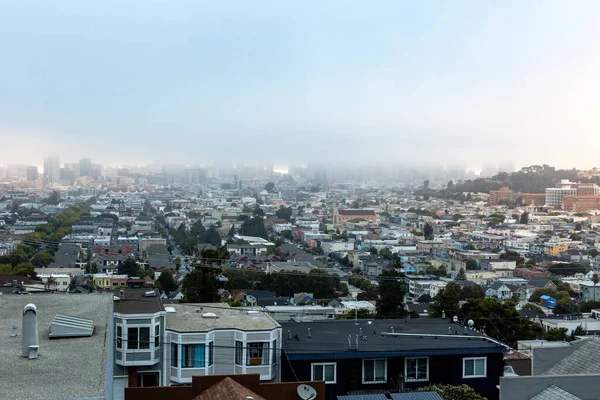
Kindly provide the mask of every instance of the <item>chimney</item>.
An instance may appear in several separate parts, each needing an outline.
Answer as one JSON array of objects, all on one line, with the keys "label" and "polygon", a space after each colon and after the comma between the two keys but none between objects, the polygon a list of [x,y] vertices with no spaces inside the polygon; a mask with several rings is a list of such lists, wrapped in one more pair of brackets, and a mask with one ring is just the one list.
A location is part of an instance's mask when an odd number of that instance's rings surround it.
[{"label": "chimney", "polygon": [[308,338],[309,338],[313,337],[311,335],[311,328],[308,328]]},{"label": "chimney", "polygon": [[25,306],[23,311],[22,340],[22,357],[27,357],[30,359],[35,359],[38,357],[39,343],[38,328],[37,313],[37,309],[35,305],[30,303]]},{"label": "chimney", "polygon": [[391,326],[391,333],[395,333],[394,328],[395,327]]},{"label": "chimney", "polygon": [[356,335],[356,351],[358,351],[358,341],[359,337],[357,333]]},{"label": "chimney", "polygon": [[291,340],[292,338],[291,330],[288,330],[288,339]]}]

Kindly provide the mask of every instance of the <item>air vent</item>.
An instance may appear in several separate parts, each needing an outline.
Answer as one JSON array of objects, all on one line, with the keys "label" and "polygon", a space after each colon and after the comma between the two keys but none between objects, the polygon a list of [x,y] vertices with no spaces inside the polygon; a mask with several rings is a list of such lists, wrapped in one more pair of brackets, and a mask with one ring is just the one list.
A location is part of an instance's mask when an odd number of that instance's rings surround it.
[{"label": "air vent", "polygon": [[49,338],[87,337],[92,336],[94,331],[94,321],[92,320],[85,319],[57,314],[51,324],[49,330]]},{"label": "air vent", "polygon": [[209,312],[207,313],[203,313],[202,316],[204,318],[217,318],[217,315],[215,313]]},{"label": "air vent", "polygon": [[144,297],[156,297],[156,293],[153,289],[152,291],[149,291],[145,292]]}]

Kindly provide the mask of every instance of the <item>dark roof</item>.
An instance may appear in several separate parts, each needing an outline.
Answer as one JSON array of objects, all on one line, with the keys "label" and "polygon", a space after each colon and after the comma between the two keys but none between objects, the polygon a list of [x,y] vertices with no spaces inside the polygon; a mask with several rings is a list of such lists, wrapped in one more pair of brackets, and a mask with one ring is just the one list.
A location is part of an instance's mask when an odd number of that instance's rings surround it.
[{"label": "dark roof", "polygon": [[339,209],[338,212],[341,215],[372,215],[372,216],[376,215],[374,210],[364,209]]},{"label": "dark roof", "polygon": [[[164,310],[164,307],[160,298],[160,293],[156,292],[156,297],[146,297],[145,293],[152,290],[141,289],[141,290],[124,289],[124,296],[122,299],[114,301],[114,312],[124,314],[153,314]],[[119,297],[119,291],[115,291],[115,296]]]},{"label": "dark roof", "polygon": [[543,288],[544,286],[548,284],[549,281],[550,280],[544,277],[534,277],[532,278],[531,278],[528,284],[535,287],[539,288]]},{"label": "dark roof", "polygon": [[337,400],[388,400],[388,399],[385,394],[360,394],[362,395],[357,395],[337,396]]},{"label": "dark roof", "polygon": [[392,400],[443,400],[437,392],[412,392],[410,393],[391,393]]},{"label": "dark roof", "polygon": [[[284,351],[289,359],[311,359],[326,358],[333,353],[336,358],[361,358],[365,357],[442,354],[480,354],[501,352],[503,347],[478,333],[440,318],[373,320],[359,320],[357,327],[354,320],[323,321],[299,323],[281,323],[283,332],[291,331],[292,339],[288,339],[288,335],[284,334]],[[405,336],[392,336],[382,335],[382,332],[391,332],[393,327],[396,334],[409,334]],[[356,339],[361,327],[364,338],[358,340],[359,351],[356,350]],[[456,335],[466,335],[470,338],[446,337]],[[350,334],[352,351],[348,349],[349,345],[348,340]],[[311,328],[311,339],[307,334],[307,328]]]}]

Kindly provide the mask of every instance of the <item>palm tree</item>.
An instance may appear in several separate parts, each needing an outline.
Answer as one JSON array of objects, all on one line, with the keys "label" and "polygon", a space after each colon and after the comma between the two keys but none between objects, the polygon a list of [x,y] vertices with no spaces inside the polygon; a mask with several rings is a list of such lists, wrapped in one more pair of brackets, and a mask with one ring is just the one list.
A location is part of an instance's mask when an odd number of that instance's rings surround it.
[{"label": "palm tree", "polygon": [[599,278],[598,274],[593,274],[593,275],[591,279],[594,284],[594,300],[596,300],[596,292],[595,288],[596,286],[600,281],[600,276]]}]

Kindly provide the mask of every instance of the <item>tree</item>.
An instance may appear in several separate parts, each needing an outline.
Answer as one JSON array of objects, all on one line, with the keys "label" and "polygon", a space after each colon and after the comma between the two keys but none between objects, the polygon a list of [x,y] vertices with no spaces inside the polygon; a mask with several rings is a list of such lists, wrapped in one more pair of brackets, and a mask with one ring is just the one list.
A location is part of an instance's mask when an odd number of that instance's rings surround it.
[{"label": "tree", "polygon": [[529,340],[536,339],[542,336],[543,330],[541,326],[521,317],[519,312],[515,308],[515,303],[511,301],[499,302],[495,299],[491,298],[484,298],[482,299],[470,299],[463,305],[459,311],[459,318],[464,321],[473,320],[477,329],[483,329],[486,334],[496,339],[504,342],[514,347],[518,340]]},{"label": "tree", "polygon": [[256,216],[252,218],[245,221],[240,228],[240,232],[242,235],[251,236],[261,237],[268,240],[268,235],[265,227],[263,218],[259,216]]},{"label": "tree", "polygon": [[590,249],[588,253],[592,258],[596,258],[598,255],[598,250],[595,248],[591,248],[593,249]]},{"label": "tree", "polygon": [[571,300],[569,299],[570,300],[557,301],[557,302],[556,306],[552,309],[553,313],[558,315],[565,314],[578,314],[580,311],[579,306]]},{"label": "tree", "polygon": [[279,207],[279,208],[275,213],[276,217],[280,219],[283,219],[288,221],[290,220],[293,213],[293,211],[292,207],[284,207],[283,205]]},{"label": "tree", "polygon": [[164,268],[159,271],[161,272],[159,277],[157,280],[157,286],[164,292],[168,295],[172,292],[176,290],[178,286],[173,277],[171,270],[167,268]]},{"label": "tree", "polygon": [[545,295],[553,297],[556,293],[556,290],[549,288],[540,288],[535,290],[528,300],[531,302],[538,302],[540,301],[540,297]]},{"label": "tree", "polygon": [[428,223],[426,223],[423,229],[424,239],[427,240],[433,240],[434,236],[434,234],[433,227]]},{"label": "tree", "polygon": [[31,260],[31,263],[37,268],[43,267],[47,267],[52,261],[52,257],[53,258],[51,254],[47,252],[42,252],[44,253],[39,253],[35,254]]},{"label": "tree", "polygon": [[479,266],[476,260],[472,258],[470,258],[466,260],[466,269],[469,270],[477,270]]},{"label": "tree", "polygon": [[98,273],[99,272],[98,265],[96,263],[92,263],[90,269],[91,273],[94,274]]},{"label": "tree", "polygon": [[214,246],[220,246],[221,244],[221,238],[218,232],[215,227],[211,225],[209,229],[208,229],[204,238],[204,243],[209,243]]},{"label": "tree", "polygon": [[568,337],[567,332],[567,328],[552,328],[546,332],[544,332],[543,339],[550,341],[567,341]]},{"label": "tree", "polygon": [[477,394],[474,389],[464,384],[459,386],[437,384],[423,387],[418,389],[418,391],[423,392],[436,392],[440,395],[443,400],[486,400],[486,398],[482,396]]},{"label": "tree", "polygon": [[428,294],[422,294],[417,300],[418,303],[429,303],[432,299],[430,295]]},{"label": "tree", "polygon": [[235,235],[236,234],[235,225],[232,224],[227,236],[230,238],[233,238]]},{"label": "tree", "polygon": [[122,275],[126,275],[131,278],[132,277],[136,276],[137,272],[138,272],[139,266],[133,258],[129,257],[127,259],[118,266],[118,274]]},{"label": "tree", "polygon": [[549,266],[548,271],[555,275],[562,276],[570,276],[574,275],[578,273],[586,274],[590,269],[578,263],[573,262],[568,264],[564,263],[557,263]]},{"label": "tree", "polygon": [[457,274],[455,280],[458,281],[465,281],[466,279],[466,275],[464,269],[461,268]]},{"label": "tree", "polygon": [[264,187],[264,188],[267,192],[271,193],[273,192],[275,188],[275,184],[272,182],[267,182]]},{"label": "tree", "polygon": [[369,250],[370,254],[373,255],[377,255],[378,253],[378,251],[376,247],[371,247]]},{"label": "tree", "polygon": [[437,294],[430,305],[430,311],[432,316],[437,317],[441,317],[444,313],[447,318],[450,318],[457,314],[458,310],[458,303],[460,299],[460,293],[461,289],[459,285],[453,282],[450,282],[443,288]]},{"label": "tree", "polygon": [[526,211],[522,213],[519,220],[520,224],[528,224],[529,220],[529,213]]},{"label": "tree", "polygon": [[184,302],[197,303],[208,302],[206,303],[217,302],[220,298],[218,291],[219,287],[217,279],[218,275],[221,273],[221,269],[208,267],[198,267],[190,273],[186,275],[183,281],[182,287],[184,295]]},{"label": "tree", "polygon": [[600,281],[600,276],[599,278],[598,274],[593,274],[593,275],[591,279],[594,285],[594,300],[596,300],[596,292],[595,288],[596,286]]},{"label": "tree", "polygon": [[593,309],[599,309],[600,307],[600,300],[589,300],[591,301],[582,302],[580,305],[580,311],[584,313],[589,313]]},{"label": "tree", "polygon": [[180,270],[182,262],[180,257],[176,257],[174,261],[176,271],[178,272]]},{"label": "tree", "polygon": [[256,204],[252,212],[254,216],[261,217],[261,218],[264,217],[265,214],[261,207],[257,204]]},{"label": "tree", "polygon": [[380,275],[379,290],[379,297],[376,305],[377,311],[377,317],[386,317],[384,316],[396,317],[403,316],[405,312],[403,305],[404,296],[406,291],[403,281],[404,276],[405,275],[393,270],[386,270]]},{"label": "tree", "polygon": [[461,291],[460,292],[460,300],[479,299],[485,298],[486,296],[485,291],[481,285],[475,284],[476,285],[462,287]]}]

